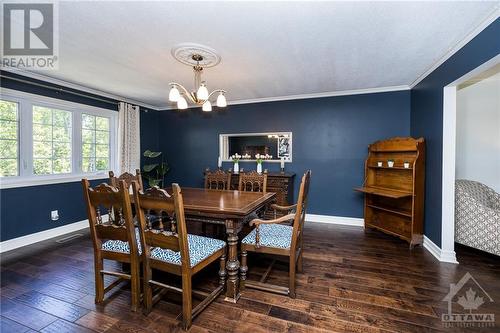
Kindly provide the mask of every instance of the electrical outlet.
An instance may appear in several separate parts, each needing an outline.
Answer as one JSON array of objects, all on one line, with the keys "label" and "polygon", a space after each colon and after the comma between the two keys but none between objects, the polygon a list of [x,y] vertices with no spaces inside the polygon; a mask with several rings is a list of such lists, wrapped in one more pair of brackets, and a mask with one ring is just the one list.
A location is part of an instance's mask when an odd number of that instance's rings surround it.
[{"label": "electrical outlet", "polygon": [[52,211],[51,212],[51,218],[53,221],[57,221],[59,218],[58,210],[54,210]]}]

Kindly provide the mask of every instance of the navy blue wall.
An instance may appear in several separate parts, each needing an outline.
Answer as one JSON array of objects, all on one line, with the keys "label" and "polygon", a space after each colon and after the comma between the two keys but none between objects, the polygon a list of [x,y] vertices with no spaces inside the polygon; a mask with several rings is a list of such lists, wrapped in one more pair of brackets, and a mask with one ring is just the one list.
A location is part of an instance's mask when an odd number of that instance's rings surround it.
[{"label": "navy blue wall", "polygon": [[426,184],[425,207],[425,233],[436,245],[441,246],[442,190],[442,173],[443,109],[443,88],[447,85],[500,53],[500,19],[499,18],[411,90],[411,135],[415,137],[423,136],[426,140]]},{"label": "navy blue wall", "polygon": [[[80,182],[66,183],[6,189],[0,190],[0,240],[2,241],[45,230],[86,219],[86,215]],[[117,103],[111,104],[77,96],[7,79],[2,78],[1,85],[3,87],[89,105],[113,110],[117,110]],[[141,148],[146,149],[158,149],[157,118],[159,114],[155,111],[142,111],[141,116]],[[60,219],[56,222],[50,220],[50,210],[59,210]],[[36,80],[22,78],[35,82],[47,84]],[[10,76],[15,76],[11,73],[5,73]]]},{"label": "navy blue wall", "polygon": [[[395,92],[276,102],[249,104],[229,106],[224,110],[216,109],[208,115],[198,109],[189,109],[185,111],[169,110],[160,113],[160,148],[166,155],[172,168],[167,180],[178,182],[182,186],[202,186],[202,172],[206,167],[215,168],[217,162],[219,142],[218,134],[225,133],[293,131],[293,164],[286,163],[286,169],[297,174],[296,185],[305,169],[312,169],[312,182],[310,192],[309,213],[354,217],[363,217],[363,197],[351,189],[363,183],[364,167],[368,144],[377,140],[394,136],[408,136],[410,132],[410,91]],[[264,163],[264,168],[271,170],[279,168],[279,164]],[[240,168],[255,169],[255,163],[241,163]],[[224,169],[230,168],[232,163],[225,163]]]},{"label": "navy blue wall", "polygon": [[[217,110],[209,114],[193,109],[183,111],[141,112],[141,149],[159,149],[164,152],[171,166],[168,180],[178,182],[184,186],[202,186],[201,172],[207,167],[215,168],[218,154],[218,133],[282,131],[292,131],[294,162],[286,165],[287,171],[293,171],[300,175],[307,167],[313,170],[309,213],[358,217],[362,217],[362,196],[353,192],[351,188],[363,183],[363,162],[367,152],[367,145],[373,141],[394,136],[423,136],[427,142],[425,234],[439,246],[441,242],[442,118],[443,87],[500,53],[500,20],[497,20],[410,91],[372,94],[230,106],[224,111]],[[0,240],[5,240],[86,219],[79,182],[68,183],[0,190]],[[0,84],[4,87],[80,103],[116,110],[114,105],[2,78]],[[60,210],[61,220],[56,223],[49,220],[49,213],[53,208]],[[253,163],[242,163],[243,168],[255,168]],[[266,164],[266,169],[277,169],[277,164]],[[231,167],[228,162],[223,168]]]}]

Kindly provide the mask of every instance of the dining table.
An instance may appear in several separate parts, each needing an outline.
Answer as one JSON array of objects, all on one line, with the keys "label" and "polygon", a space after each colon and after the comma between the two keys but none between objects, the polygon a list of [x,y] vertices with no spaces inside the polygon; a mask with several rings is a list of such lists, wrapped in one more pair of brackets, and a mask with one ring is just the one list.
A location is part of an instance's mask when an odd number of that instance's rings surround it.
[{"label": "dining table", "polygon": [[246,222],[247,224],[255,214],[265,208],[276,200],[276,193],[272,192],[251,192],[232,190],[215,190],[211,189],[183,187],[181,191],[183,199],[186,220],[223,225],[227,236],[227,241],[228,249],[226,267],[227,272],[225,301],[236,303],[240,296],[240,281],[246,280],[247,267],[240,267],[240,263],[238,259],[238,244],[239,242],[238,235]]}]

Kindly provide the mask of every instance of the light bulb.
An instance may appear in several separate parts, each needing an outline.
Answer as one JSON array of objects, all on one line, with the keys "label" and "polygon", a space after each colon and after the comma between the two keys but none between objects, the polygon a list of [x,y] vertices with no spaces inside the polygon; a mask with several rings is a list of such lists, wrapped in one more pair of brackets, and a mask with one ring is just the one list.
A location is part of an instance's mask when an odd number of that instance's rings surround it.
[{"label": "light bulb", "polygon": [[182,96],[179,96],[179,98],[177,102],[177,105],[178,109],[187,109],[188,106],[187,103],[186,99]]},{"label": "light bulb", "polygon": [[208,90],[206,87],[205,82],[202,82],[199,88],[198,89],[196,96],[198,100],[207,100],[208,98]]},{"label": "light bulb", "polygon": [[221,92],[217,98],[216,105],[219,107],[225,107],[227,106],[227,102],[225,97],[223,93]]},{"label": "light bulb", "polygon": [[209,102],[208,100],[204,102],[202,106],[202,110],[206,112],[208,112],[212,111],[212,107],[210,101]]},{"label": "light bulb", "polygon": [[180,96],[180,95],[179,91],[175,85],[173,85],[169,93],[169,101],[176,102],[179,100]]}]

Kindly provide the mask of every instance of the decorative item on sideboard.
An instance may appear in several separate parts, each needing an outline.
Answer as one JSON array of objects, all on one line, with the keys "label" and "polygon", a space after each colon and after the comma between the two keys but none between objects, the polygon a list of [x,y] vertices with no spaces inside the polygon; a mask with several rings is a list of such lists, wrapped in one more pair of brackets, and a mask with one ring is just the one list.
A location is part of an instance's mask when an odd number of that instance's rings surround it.
[{"label": "decorative item on sideboard", "polygon": [[378,161],[377,164],[378,167],[382,167],[383,166],[383,162],[382,161]]},{"label": "decorative item on sideboard", "polygon": [[280,171],[283,175],[285,171],[285,161],[283,157],[281,157],[280,162]]},{"label": "decorative item on sideboard", "polygon": [[242,156],[236,153],[237,154],[232,155],[231,158],[234,164],[233,167],[233,171],[235,174],[239,173],[239,161],[242,157]]},{"label": "decorative item on sideboard", "polygon": [[395,167],[394,166],[394,160],[390,159],[387,161],[387,163],[389,168]]},{"label": "decorative item on sideboard", "polygon": [[260,154],[256,154],[255,157],[257,164],[257,172],[258,174],[262,174],[262,165],[263,161],[268,159],[272,159],[272,155],[265,154],[265,155]]},{"label": "decorative item on sideboard", "polygon": [[406,161],[405,160],[403,164],[404,168],[408,169],[409,167],[410,169],[410,162]]}]

